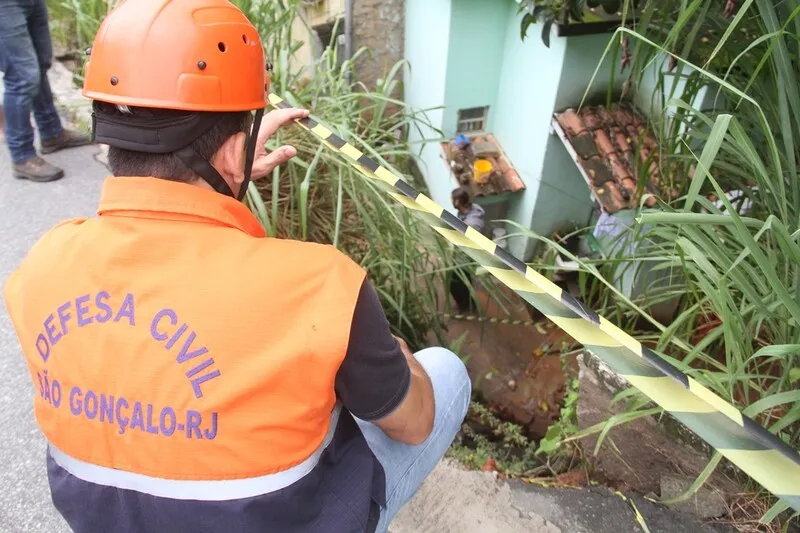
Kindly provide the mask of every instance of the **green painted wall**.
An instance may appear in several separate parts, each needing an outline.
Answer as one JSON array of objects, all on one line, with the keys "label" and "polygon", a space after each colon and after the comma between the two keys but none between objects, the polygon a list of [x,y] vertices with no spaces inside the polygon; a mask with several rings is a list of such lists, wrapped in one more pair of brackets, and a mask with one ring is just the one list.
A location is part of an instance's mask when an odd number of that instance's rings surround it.
[{"label": "green painted wall", "polygon": [[420,150],[416,161],[424,176],[432,197],[442,205],[449,207],[450,192],[455,185],[443,161],[438,142],[422,142],[426,140],[436,140],[440,135],[434,130],[441,130],[444,117],[444,106],[450,35],[449,29],[451,10],[451,0],[405,0],[405,57],[409,63],[404,75],[404,91],[406,102],[419,111],[424,111],[431,127],[411,128],[409,138],[413,149]]},{"label": "green painted wall", "polygon": [[[673,98],[683,98],[694,107],[700,110],[705,111],[724,108],[726,102],[723,92],[718,93],[716,84],[712,81],[691,97],[684,94],[687,88],[687,80],[690,75],[696,72],[695,68],[683,64],[681,71],[677,68],[672,72],[668,72],[668,56],[660,53],[653,61],[642,77],[639,89],[634,96],[634,100],[637,106],[650,116],[656,117],[665,111],[663,104]],[[664,84],[663,88],[658,88],[659,81],[663,76]],[[672,107],[668,112],[671,117],[675,113]]]},{"label": "green painted wall", "polygon": [[[604,103],[614,73],[614,90],[618,92],[622,88],[623,76],[619,74],[619,69],[612,66],[612,57],[611,52],[603,58],[605,51],[614,34],[598,34],[594,35],[576,36],[563,39],[566,43],[565,66],[562,71],[556,102],[556,110],[560,110],[570,107],[577,107],[587,93],[587,104]],[[595,71],[602,60],[602,65],[594,77]]]},{"label": "green painted wall", "polygon": [[447,108],[444,115],[443,128],[446,135],[451,136],[455,134],[457,123],[457,114],[459,109],[475,107],[490,106],[489,122],[488,126],[491,131],[494,118],[493,111],[497,102],[498,85],[506,41],[507,22],[509,15],[514,9],[515,3],[511,0],[452,0],[450,27],[449,51],[445,97]]},{"label": "green painted wall", "polygon": [[[525,193],[518,195],[510,202],[508,218],[530,229],[534,216],[534,209],[541,191],[540,184],[544,165],[550,123],[558,88],[566,47],[565,39],[553,38],[549,49],[544,46],[540,39],[541,27],[537,25],[531,28],[525,41],[521,41],[519,31],[520,17],[514,9],[506,14],[507,25],[504,54],[498,91],[498,103],[493,124],[493,131],[527,186]],[[524,259],[529,258],[535,244],[533,240],[522,237],[515,237],[510,240],[509,251]],[[509,228],[509,234],[519,232],[517,228]]]},{"label": "green painted wall", "polygon": [[[703,86],[695,87],[695,83],[689,84],[690,76],[699,77],[698,71],[693,67],[679,64],[673,72],[669,72],[668,56],[659,53],[645,72],[634,96],[634,103],[656,124],[662,124],[666,129],[675,116],[677,108],[669,105],[669,100],[680,99],[696,109],[708,114],[713,110],[724,110],[729,106],[723,89],[717,84],[706,77],[700,76],[705,82]],[[693,151],[701,151],[711,127],[692,128],[693,134],[682,122],[677,128],[684,140]],[[691,92],[687,91],[691,84]]]},{"label": "green painted wall", "polygon": [[[505,217],[544,236],[567,225],[583,225],[588,223],[592,207],[588,187],[560,141],[550,131],[553,112],[579,104],[610,39],[611,34],[564,38],[552,37],[549,49],[541,43],[541,25],[532,26],[525,41],[520,40],[520,17],[515,0],[406,0],[406,57],[412,65],[406,75],[406,101],[418,109],[444,105],[444,109],[428,113],[434,127],[441,129],[448,139],[455,134],[458,109],[490,105],[488,130],[495,135],[528,188],[510,199]],[[446,166],[438,142],[425,143],[418,161],[434,200],[451,210],[450,191],[457,185]],[[509,249],[514,255],[528,260],[534,251],[535,240],[520,236],[511,239]],[[589,102],[606,93],[611,79],[611,67],[606,63],[599,70]],[[412,142],[435,138],[433,130],[411,134]],[[622,79],[617,78],[614,84],[618,89]]]},{"label": "green painted wall", "polygon": [[[550,134],[546,142],[543,169],[540,188],[541,193],[537,196],[531,228],[537,233],[544,235],[571,227],[582,227],[588,224],[593,207],[588,186],[560,140],[555,134]],[[557,39],[564,43],[566,48],[552,112],[556,112],[571,107],[577,108],[586,96],[586,105],[604,102],[612,81],[611,55],[604,58],[605,49],[612,38],[612,34],[600,34]],[[622,78],[618,75],[614,79],[614,92],[621,88]],[[602,64],[595,77],[595,70],[602,60]]]},{"label": "green painted wall", "polygon": [[589,188],[557,135],[549,135],[546,142],[546,150],[542,176],[530,226],[533,231],[547,237],[555,231],[571,230],[580,227],[585,227],[589,222],[593,207]]}]

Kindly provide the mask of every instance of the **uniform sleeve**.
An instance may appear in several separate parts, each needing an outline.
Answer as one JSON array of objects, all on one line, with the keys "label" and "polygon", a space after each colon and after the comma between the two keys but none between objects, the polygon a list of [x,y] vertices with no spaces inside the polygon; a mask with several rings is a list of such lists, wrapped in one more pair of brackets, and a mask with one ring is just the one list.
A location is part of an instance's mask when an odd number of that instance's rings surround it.
[{"label": "uniform sleeve", "polygon": [[480,206],[474,205],[472,207],[466,216],[464,221],[466,225],[470,226],[474,229],[480,233],[484,233],[485,227],[485,212]]},{"label": "uniform sleeve", "polygon": [[377,420],[391,413],[404,400],[410,385],[410,369],[397,341],[390,332],[389,324],[376,292],[370,283],[365,280],[362,284],[353,315],[347,352],[335,380],[336,392],[344,407],[357,417],[367,421]]}]

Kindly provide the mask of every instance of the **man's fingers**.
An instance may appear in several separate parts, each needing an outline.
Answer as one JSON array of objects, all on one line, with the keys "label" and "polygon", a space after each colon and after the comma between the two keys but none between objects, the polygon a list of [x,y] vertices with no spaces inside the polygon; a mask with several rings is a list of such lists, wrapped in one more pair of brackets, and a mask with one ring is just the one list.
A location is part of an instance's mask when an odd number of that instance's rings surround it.
[{"label": "man's fingers", "polygon": [[263,146],[269,138],[273,135],[283,126],[287,125],[300,118],[304,118],[309,116],[309,111],[304,109],[294,108],[273,110],[265,115],[262,120],[258,136],[258,145]]},{"label": "man's fingers", "polygon": [[254,161],[251,174],[251,178],[255,180],[263,178],[269,175],[276,167],[285,163],[297,155],[297,150],[291,146],[283,146],[264,156],[259,158]]}]

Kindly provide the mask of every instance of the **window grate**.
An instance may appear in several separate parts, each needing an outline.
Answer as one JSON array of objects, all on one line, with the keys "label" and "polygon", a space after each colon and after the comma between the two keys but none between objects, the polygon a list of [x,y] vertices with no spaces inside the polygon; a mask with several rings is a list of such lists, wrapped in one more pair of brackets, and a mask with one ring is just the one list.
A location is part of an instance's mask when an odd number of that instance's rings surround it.
[{"label": "window grate", "polygon": [[480,107],[463,109],[458,111],[458,122],[457,127],[458,133],[476,133],[485,131],[489,107],[485,106],[486,107]]}]

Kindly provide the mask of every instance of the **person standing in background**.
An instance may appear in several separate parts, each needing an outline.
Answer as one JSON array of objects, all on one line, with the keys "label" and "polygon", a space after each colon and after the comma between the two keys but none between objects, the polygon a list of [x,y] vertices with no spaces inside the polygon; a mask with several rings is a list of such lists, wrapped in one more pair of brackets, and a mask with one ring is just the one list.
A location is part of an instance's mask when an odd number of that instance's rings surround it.
[{"label": "person standing in background", "polygon": [[34,144],[34,133],[29,117],[33,113],[40,136],[42,154],[48,154],[62,149],[86,145],[91,142],[90,136],[63,127],[55,105],[47,76],[52,60],[52,46],[48,21],[48,12],[45,0],[4,0],[0,5],[0,69],[4,74],[3,79],[5,87],[3,102],[5,139],[12,159],[14,177],[39,182],[56,181],[64,176],[63,170],[49,163],[37,154]]},{"label": "person standing in background", "polygon": [[[458,218],[466,224],[483,235],[485,228],[485,212],[482,207],[472,202],[468,188],[462,186],[452,191],[451,198],[453,205],[456,209]],[[468,285],[472,278],[471,273],[466,266],[460,266],[452,271],[449,286],[450,293],[461,313],[474,312],[474,302]]]}]

